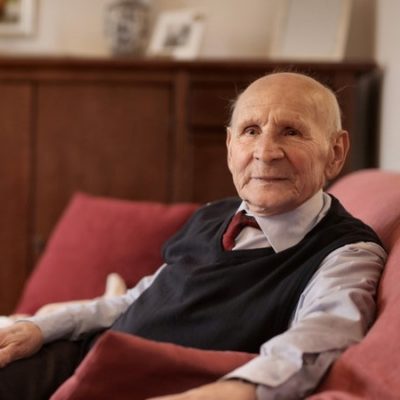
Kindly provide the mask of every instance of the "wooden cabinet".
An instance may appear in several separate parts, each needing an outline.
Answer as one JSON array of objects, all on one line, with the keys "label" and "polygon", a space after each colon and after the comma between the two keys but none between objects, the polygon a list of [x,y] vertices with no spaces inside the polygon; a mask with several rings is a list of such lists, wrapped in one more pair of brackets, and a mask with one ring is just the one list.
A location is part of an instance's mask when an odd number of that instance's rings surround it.
[{"label": "wooden cabinet", "polygon": [[[81,191],[99,195],[139,200],[203,202],[233,194],[234,190],[226,164],[225,143],[225,128],[230,114],[230,101],[252,80],[277,68],[294,67],[287,63],[269,63],[265,61],[216,61],[182,62],[147,60],[102,60],[78,59],[0,58],[0,220],[0,314],[12,311],[24,283],[62,211],[74,192]],[[337,90],[344,114],[344,126],[354,134],[353,149],[344,172],[375,165],[374,146],[377,137],[375,126],[377,105],[373,100],[377,98],[377,70],[374,64],[304,64],[296,64],[296,70],[310,72]]]}]

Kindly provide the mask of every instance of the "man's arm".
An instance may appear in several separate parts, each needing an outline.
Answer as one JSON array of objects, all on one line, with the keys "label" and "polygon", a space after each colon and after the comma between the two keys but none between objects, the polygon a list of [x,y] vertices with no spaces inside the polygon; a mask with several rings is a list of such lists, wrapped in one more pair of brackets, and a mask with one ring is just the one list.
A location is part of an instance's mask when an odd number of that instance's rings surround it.
[{"label": "man's arm", "polygon": [[164,396],[148,399],[149,400],[222,400],[256,400],[256,385],[238,381],[230,380],[228,381],[222,381],[202,386],[177,395]]},{"label": "man's arm", "polygon": [[386,257],[385,251],[379,246],[373,243],[359,243],[345,246],[331,253],[323,262],[320,268],[302,294],[290,327],[287,331],[265,343],[261,349],[260,356],[229,374],[226,378],[239,378],[259,385],[258,398],[264,400],[271,399],[281,396],[286,399],[296,399],[301,398],[315,388],[333,361],[348,347],[360,341],[364,336],[374,320],[376,309],[375,296],[380,277]]},{"label": "man's arm", "polygon": [[155,274],[144,278],[133,288],[127,291],[124,295],[107,298],[100,298],[84,304],[74,304],[49,314],[20,320],[6,328],[0,329],[0,368],[15,360],[27,357],[33,354],[40,349],[43,344],[58,339],[63,338],[76,339],[85,334],[108,327],[149,287],[164,267],[164,265],[159,268]]},{"label": "man's arm", "polygon": [[67,306],[63,309],[47,315],[30,317],[32,318],[26,319],[34,323],[40,328],[43,333],[45,342],[50,342],[61,338],[78,339],[83,335],[109,327],[153,282],[166,265],[162,265],[155,274],[142,278],[136,286],[120,296],[105,298],[97,298],[92,301],[81,304],[74,304]]}]

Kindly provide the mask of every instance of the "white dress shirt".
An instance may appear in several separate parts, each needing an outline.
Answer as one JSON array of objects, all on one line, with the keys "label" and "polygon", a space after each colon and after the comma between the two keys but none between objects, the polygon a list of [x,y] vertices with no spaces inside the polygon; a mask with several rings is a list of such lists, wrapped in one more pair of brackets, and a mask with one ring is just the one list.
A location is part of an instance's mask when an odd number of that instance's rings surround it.
[{"label": "white dress shirt", "polygon": [[[349,346],[360,341],[374,320],[376,289],[386,257],[384,248],[368,241],[342,246],[328,255],[306,287],[301,296],[291,320],[288,330],[263,344],[257,357],[229,374],[223,379],[236,378],[258,384],[257,395],[259,400],[280,399],[300,399],[316,386],[333,361]],[[41,328],[46,342],[61,338],[77,339],[86,333],[109,327],[151,284],[165,266],[163,264],[154,275],[144,278],[124,295],[106,299],[102,298],[80,305],[72,305],[63,310],[48,315],[33,317],[29,319]],[[238,236],[233,250],[257,248],[269,246],[276,252],[282,251],[300,242],[303,238],[327,213],[331,204],[330,196],[320,191],[296,209],[287,213],[269,217],[255,216],[261,230],[249,227],[245,228]],[[244,201],[238,210],[244,209],[250,214]]]}]

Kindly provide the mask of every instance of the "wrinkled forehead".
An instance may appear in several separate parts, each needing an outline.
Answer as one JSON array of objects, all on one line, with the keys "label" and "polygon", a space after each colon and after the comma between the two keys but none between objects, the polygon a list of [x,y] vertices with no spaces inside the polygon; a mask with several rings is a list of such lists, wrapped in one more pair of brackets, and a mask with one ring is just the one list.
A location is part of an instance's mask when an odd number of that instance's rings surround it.
[{"label": "wrinkled forehead", "polygon": [[331,120],[330,115],[329,101],[327,97],[327,89],[316,81],[303,75],[288,73],[270,75],[259,79],[251,84],[237,99],[232,115],[232,124],[241,115],[255,109],[268,111],[270,108],[279,109],[281,113],[296,115],[300,115],[306,119],[311,119],[317,122],[321,122]]}]

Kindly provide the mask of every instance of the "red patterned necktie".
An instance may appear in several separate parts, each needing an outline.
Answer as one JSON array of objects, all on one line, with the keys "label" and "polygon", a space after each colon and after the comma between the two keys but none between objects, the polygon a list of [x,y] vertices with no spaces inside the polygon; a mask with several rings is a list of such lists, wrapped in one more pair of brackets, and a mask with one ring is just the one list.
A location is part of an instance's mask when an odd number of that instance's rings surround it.
[{"label": "red patterned necktie", "polygon": [[260,229],[259,225],[254,218],[245,214],[245,211],[242,211],[235,214],[227,228],[223,236],[222,241],[224,250],[232,250],[235,245],[235,240],[244,227],[249,226]]}]

